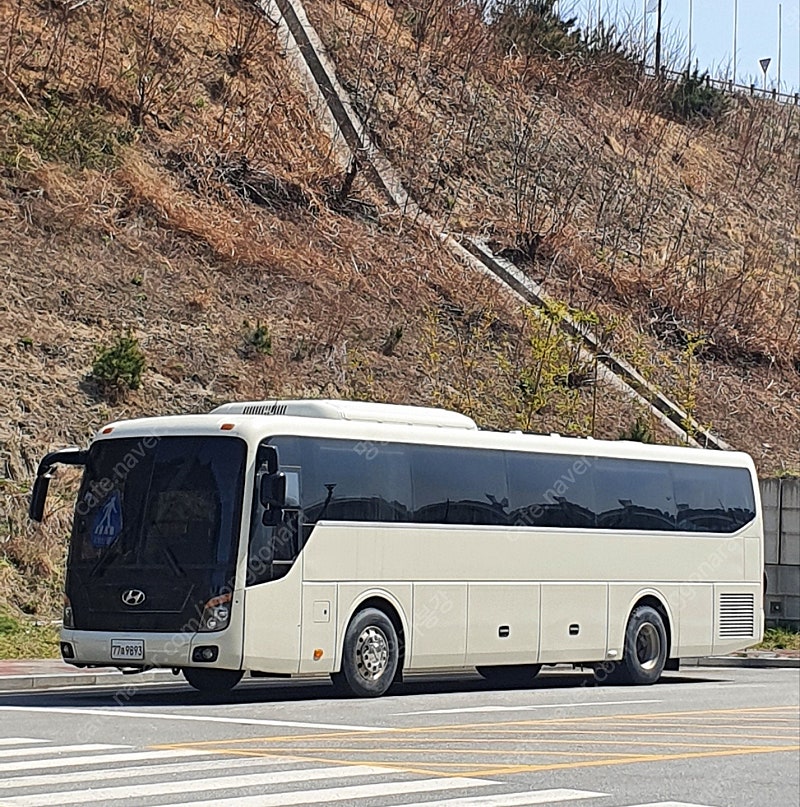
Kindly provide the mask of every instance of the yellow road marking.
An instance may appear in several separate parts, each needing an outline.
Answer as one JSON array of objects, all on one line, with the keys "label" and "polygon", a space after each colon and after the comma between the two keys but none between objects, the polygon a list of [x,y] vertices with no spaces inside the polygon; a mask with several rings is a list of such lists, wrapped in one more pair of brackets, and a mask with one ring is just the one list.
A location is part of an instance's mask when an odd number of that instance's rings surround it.
[{"label": "yellow road marking", "polygon": [[[741,726],[733,723],[729,724],[704,724],[699,722],[695,723],[669,722],[649,722],[642,725],[642,731],[652,732],[657,729],[664,728],[679,728],[690,731],[695,728],[712,729],[730,729],[735,730],[742,728],[749,730],[762,730],[771,732],[770,737],[776,732],[796,734],[800,727],[778,727],[751,725]],[[630,726],[632,721],[625,721],[625,726]],[[611,728],[606,731],[612,731],[615,729]],[[749,736],[756,737],[761,735],[751,735]]]},{"label": "yellow road marking", "polygon": [[[219,754],[242,757],[266,757],[341,765],[378,765],[395,770],[424,775],[471,776],[507,775],[542,771],[756,754],[797,752],[800,745],[741,745],[742,739],[786,741],[790,736],[738,733],[737,728],[792,731],[793,726],[755,726],[752,721],[772,719],[764,715],[797,708],[792,704],[784,706],[732,709],[718,709],[660,713],[628,713],[590,716],[390,728],[367,732],[357,730],[214,740],[151,746],[155,749],[211,748]],[[439,743],[443,757],[481,757],[502,754],[508,757],[544,756],[567,758],[568,762],[545,761],[541,763],[493,764],[487,760],[481,766],[476,758],[469,762],[429,762],[427,767],[396,760],[342,759],[336,755],[393,754],[409,756],[434,753],[431,743]],[[664,753],[587,752],[573,749],[555,750],[507,748],[475,749],[446,747],[466,743],[567,744],[580,747],[582,737],[594,746],[695,748],[701,750]],[[632,735],[696,738],[717,738],[736,740],[738,744],[645,740],[616,740],[615,737]],[[696,731],[692,724],[702,718],[701,728],[730,729],[735,733]],[[383,738],[382,747],[366,749],[357,744],[367,741],[374,747],[379,736]],[[747,724],[718,724],[709,721],[729,721],[735,716]],[[595,729],[572,728],[587,723],[606,724]],[[665,727],[678,727],[684,731],[664,731]],[[668,718],[689,718],[684,721],[668,722]],[[265,744],[268,748],[254,748],[257,743]],[[327,740],[335,740],[336,745],[323,743]],[[599,734],[610,739],[594,739]],[[441,736],[448,732],[459,736]],[[418,743],[416,748],[405,743]],[[792,718],[777,718],[786,722]]]},{"label": "yellow road marking", "polygon": [[[738,717],[738,723],[766,723],[765,728],[772,728],[772,724],[777,723],[790,723],[794,726],[800,723],[800,714],[796,717]],[[717,720],[729,720],[727,715],[724,717],[705,717],[702,721]],[[800,705],[796,708],[800,709]]]},{"label": "yellow road marking", "polygon": [[[337,754],[345,754],[349,752],[364,754],[376,754],[395,753],[400,755],[424,754],[432,756],[438,753],[449,756],[460,755],[464,756],[481,755],[527,756],[532,755],[592,757],[638,757],[642,754],[635,753],[613,752],[589,752],[565,750],[519,750],[499,749],[495,750],[477,749],[454,749],[442,748],[439,752],[428,748],[404,748],[400,749],[384,748],[372,749],[322,746],[304,748],[301,755],[305,756],[307,752],[315,753],[322,752]],[[274,751],[268,752],[278,756]]]},{"label": "yellow road marking", "polygon": [[[470,766],[466,763],[433,763],[437,767],[422,767],[405,764],[399,761],[377,761],[373,759],[350,759],[344,760],[325,756],[295,755],[284,757],[280,754],[251,752],[241,749],[234,751],[220,750],[224,754],[242,756],[291,758],[305,761],[347,766],[366,765],[379,765],[390,769],[423,775],[469,777],[516,774],[555,770],[575,769],[589,767],[608,767],[618,765],[642,763],[667,762],[690,759],[754,754],[783,753],[793,751],[800,751],[800,746],[787,746],[761,747],[753,746],[714,751],[674,754],[659,754],[632,756],[625,758],[609,758],[538,764],[510,764],[478,767]],[[451,770],[454,768],[467,768],[461,771]]]},{"label": "yellow road marking", "polygon": [[539,765],[525,765],[475,769],[461,775],[476,776],[509,775],[541,771],[571,769],[589,767],[608,767],[618,765],[659,762],[707,757],[717,757],[756,754],[781,753],[800,750],[800,746],[789,746],[785,747],[752,747],[720,752],[707,752],[692,754],[668,755],[648,755],[633,759],[613,759],[602,761],[595,761],[589,760],[570,763],[558,763]]},{"label": "yellow road marking", "polygon": [[[721,749],[741,746],[725,743],[699,743],[676,742],[671,740],[657,741],[633,740],[599,740],[592,737],[591,741],[592,745],[633,746],[717,748]],[[524,739],[510,738],[506,739],[494,738],[479,738],[480,743],[484,745],[488,743],[497,744],[507,743],[540,745],[544,742],[551,744],[571,743],[576,745],[580,744],[580,740],[554,738],[549,736],[544,741],[540,735],[561,734],[608,734],[609,732],[592,732],[588,731],[578,732],[554,732],[537,732],[537,737],[528,737]],[[391,740],[393,745],[384,745],[386,750],[391,749],[402,753],[402,743],[410,742],[437,744],[476,743],[475,739],[449,737],[441,738],[425,738],[399,737]],[[292,748],[272,748],[273,753],[286,753]],[[361,746],[346,746],[353,750],[360,750]],[[361,738],[351,738],[350,742],[359,741]],[[638,735],[638,732],[623,732],[627,734]],[[337,743],[336,749],[345,747]],[[224,739],[220,743],[227,744]],[[676,736],[684,736],[676,733]],[[335,746],[323,746],[332,748]],[[526,736],[531,733],[525,732]]]},{"label": "yellow road marking", "polygon": [[[283,741],[316,740],[327,738],[369,737],[373,741],[381,735],[399,735],[413,733],[434,733],[448,731],[466,732],[472,730],[479,732],[490,727],[494,729],[505,726],[538,726],[579,724],[590,722],[622,720],[653,719],[669,717],[723,714],[725,715],[755,713],[764,711],[793,710],[797,708],[794,703],[782,706],[738,709],[710,710],[658,713],[625,713],[610,715],[513,721],[453,724],[433,726],[398,727],[382,729],[372,728],[367,732],[358,730],[329,732],[297,735],[273,735],[266,737],[233,739],[225,741],[229,743],[264,742],[279,742]],[[192,747],[216,744],[220,741],[210,740],[184,744],[170,745],[169,748]],[[676,724],[682,726],[686,724]]]},{"label": "yellow road marking", "polygon": [[[753,739],[762,739],[763,735],[748,736],[734,733],[727,734],[717,733],[705,735],[694,732],[680,732],[652,731],[648,729],[643,731],[619,730],[611,728],[607,729],[536,729],[487,730],[483,732],[475,732],[472,737],[463,741],[470,742],[492,742],[496,741],[531,742],[539,742],[539,737],[546,736],[554,735],[629,736],[637,736],[653,734],[671,736],[689,736],[694,737],[711,736],[737,740],[743,737]],[[791,740],[795,738],[771,735],[765,737],[769,739]],[[496,739],[484,735],[496,734],[508,736],[508,740]],[[671,741],[657,742],[653,741],[655,745],[676,744]],[[390,738],[393,742],[402,742],[406,738]],[[361,742],[362,738],[347,738],[351,741]],[[687,743],[691,745],[705,745],[705,743]],[[724,746],[726,743],[710,743],[716,745]],[[430,738],[429,742],[436,742],[437,738]],[[412,742],[414,737],[407,740]],[[600,740],[591,740],[596,743]],[[367,742],[367,737],[362,740]]]}]

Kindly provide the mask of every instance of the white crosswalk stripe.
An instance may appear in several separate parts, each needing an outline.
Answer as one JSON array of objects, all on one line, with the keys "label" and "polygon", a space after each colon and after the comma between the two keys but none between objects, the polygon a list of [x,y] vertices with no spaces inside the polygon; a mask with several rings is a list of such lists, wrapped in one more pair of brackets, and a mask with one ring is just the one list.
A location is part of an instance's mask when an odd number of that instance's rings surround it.
[{"label": "white crosswalk stripe", "polygon": [[436,801],[405,803],[401,807],[528,807],[532,805],[553,804],[568,801],[574,801],[607,796],[603,793],[566,789],[549,789],[538,791],[532,791],[521,793],[511,793],[487,796],[483,795]]},{"label": "white crosswalk stripe", "polygon": [[294,805],[317,804],[329,804],[337,802],[428,792],[434,793],[440,791],[497,785],[500,783],[485,780],[465,778],[439,778],[400,781],[332,788],[293,791],[207,800],[198,800],[160,805],[155,807],[290,807]]},{"label": "white crosswalk stripe", "polygon": [[[232,788],[259,787],[317,780],[327,780],[381,775],[394,772],[390,769],[367,766],[339,766],[323,768],[293,770],[231,776],[225,773],[215,777],[190,780],[141,784],[126,786],[104,787],[81,790],[73,790],[68,793],[59,793],[59,800],[61,805],[103,802],[132,798],[142,798],[194,791],[204,795],[212,791],[227,790]],[[23,807],[45,807],[53,802],[53,794],[49,792],[4,799],[5,804]]]},{"label": "white crosswalk stripe", "polygon": [[18,757],[41,755],[45,751],[49,754],[57,753],[62,754],[77,754],[90,751],[113,750],[129,747],[123,745],[101,744],[83,744],[79,745],[47,746],[46,750],[43,746],[37,746],[30,748],[4,749],[0,755],[3,760]]},{"label": "white crosswalk stripe", "polygon": [[[256,758],[227,758],[223,761],[206,759],[198,762],[181,762],[170,764],[161,764],[103,769],[102,778],[104,782],[116,779],[136,779],[170,775],[180,773],[193,773],[198,772],[207,773],[216,765],[227,771],[284,764],[292,758],[277,757],[271,759],[260,757]],[[68,773],[62,772],[51,774],[36,774],[0,781],[0,791],[15,788],[39,787],[64,784],[74,784],[86,782],[96,772],[90,771],[73,771]],[[148,758],[155,762],[172,759],[183,754],[172,754],[168,752],[160,752],[161,756]],[[103,758],[108,759],[111,755]]]},{"label": "white crosswalk stripe", "polygon": [[[330,764],[321,768],[289,756],[237,757],[196,749],[172,749],[139,751],[125,745],[103,744],[56,745],[42,738],[0,738],[0,760],[15,758],[12,762],[0,761],[0,806],[5,807],[46,807],[60,805],[133,803],[155,807],[288,807],[319,804],[354,803],[367,799],[378,800],[386,807],[526,807],[583,802],[602,798],[604,807],[609,807],[608,793],[562,788],[507,792],[510,783],[481,778],[433,776],[423,778],[400,769],[369,765]],[[692,803],[672,801],[630,805],[624,807],[711,807]],[[397,802],[408,796],[420,796],[424,800]]]},{"label": "white crosswalk stripe", "polygon": [[9,738],[0,738],[0,746],[22,745],[31,744],[38,744],[47,742],[46,740],[31,738],[18,738],[13,737]]},{"label": "white crosswalk stripe", "polygon": [[[81,756],[70,758],[57,758],[29,760],[6,763],[0,762],[0,777],[19,771],[30,771],[34,766],[37,771],[48,769],[75,768],[97,765],[123,764],[130,762],[155,762],[184,757],[191,757],[208,756],[209,752],[190,749],[169,751],[147,751]],[[0,760],[7,755],[3,751]],[[46,749],[40,748],[41,753]]]}]

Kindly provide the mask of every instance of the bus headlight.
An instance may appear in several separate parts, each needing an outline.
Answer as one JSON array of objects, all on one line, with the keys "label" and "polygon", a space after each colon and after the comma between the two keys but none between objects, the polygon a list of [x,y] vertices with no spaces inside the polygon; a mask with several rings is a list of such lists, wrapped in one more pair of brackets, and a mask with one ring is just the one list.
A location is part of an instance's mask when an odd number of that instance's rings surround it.
[{"label": "bus headlight", "polygon": [[65,594],[63,601],[62,623],[64,628],[74,628],[74,616],[71,604],[69,599]]},{"label": "bus headlight", "polygon": [[212,598],[204,605],[203,613],[199,628],[200,632],[209,632],[223,630],[228,626],[230,618],[232,594],[228,593],[223,595]]}]

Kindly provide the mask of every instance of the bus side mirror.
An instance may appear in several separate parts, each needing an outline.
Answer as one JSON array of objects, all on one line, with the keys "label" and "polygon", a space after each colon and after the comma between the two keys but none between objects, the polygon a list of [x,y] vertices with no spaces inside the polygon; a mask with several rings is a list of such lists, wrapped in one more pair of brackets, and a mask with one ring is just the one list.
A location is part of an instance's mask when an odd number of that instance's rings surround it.
[{"label": "bus side mirror", "polygon": [[62,464],[74,466],[85,466],[88,460],[88,451],[73,447],[49,453],[43,458],[39,464],[29,506],[29,518],[36,522],[41,522],[43,517],[44,509],[50,483],[53,473],[53,469],[56,464]]},{"label": "bus side mirror", "polygon": [[49,471],[37,477],[34,483],[29,506],[29,518],[35,522],[40,523],[43,518],[45,504],[48,493],[49,485],[53,474]]},{"label": "bus side mirror", "polygon": [[284,473],[264,474],[261,478],[259,495],[261,503],[263,507],[277,510],[285,507],[286,501],[286,477]]},{"label": "bus side mirror", "polygon": [[276,447],[268,445],[260,445],[258,451],[258,467],[262,470],[266,471],[266,474],[271,476],[278,472],[279,464],[278,452]]}]

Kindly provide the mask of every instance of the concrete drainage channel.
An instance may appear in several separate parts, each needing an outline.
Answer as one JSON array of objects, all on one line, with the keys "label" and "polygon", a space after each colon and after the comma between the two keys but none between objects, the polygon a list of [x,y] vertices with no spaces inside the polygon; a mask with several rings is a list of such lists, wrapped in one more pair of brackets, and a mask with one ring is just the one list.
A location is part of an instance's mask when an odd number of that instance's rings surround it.
[{"label": "concrete drainage channel", "polygon": [[[303,79],[314,109],[331,135],[338,159],[345,170],[349,169],[355,160],[364,167],[371,181],[387,199],[416,224],[428,228],[457,259],[479,272],[489,275],[517,300],[538,308],[546,308],[551,302],[539,285],[512,263],[493,254],[486,245],[468,236],[455,237],[421,209],[405,189],[399,174],[371,140],[358,116],[348,95],[337,79],[335,69],[307,16],[300,0],[257,0],[257,4],[274,25],[287,56]],[[648,408],[659,421],[688,444],[722,450],[731,448],[726,442],[699,424],[677,405],[662,394],[624,360],[602,349],[594,336],[568,317],[561,321],[561,329],[582,343],[585,356],[597,361],[604,380]]]}]

